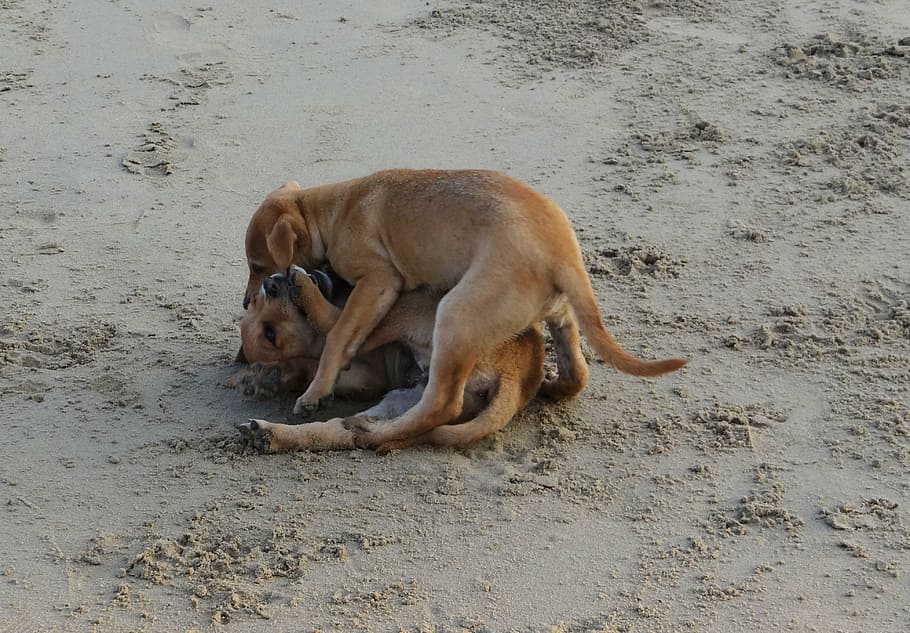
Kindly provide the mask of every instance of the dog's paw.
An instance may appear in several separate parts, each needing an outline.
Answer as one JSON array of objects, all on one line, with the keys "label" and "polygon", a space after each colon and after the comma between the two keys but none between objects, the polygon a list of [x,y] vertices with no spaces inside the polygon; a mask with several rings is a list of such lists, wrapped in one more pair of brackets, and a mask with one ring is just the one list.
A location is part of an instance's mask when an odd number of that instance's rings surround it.
[{"label": "dog's paw", "polygon": [[368,415],[355,415],[343,419],[342,422],[343,427],[348,430],[354,432],[371,432],[376,426],[376,418]]},{"label": "dog's paw", "polygon": [[382,445],[382,439],[378,432],[379,427],[375,418],[368,416],[361,415],[347,418],[343,421],[343,427],[352,432],[354,444],[359,448],[370,449],[375,449]]},{"label": "dog's paw", "polygon": [[294,414],[304,419],[310,419],[320,409],[327,403],[332,401],[333,397],[331,394],[316,401],[311,400],[304,394],[297,399],[293,411]]},{"label": "dog's paw", "polygon": [[334,296],[335,283],[330,275],[323,270],[317,269],[308,270],[292,264],[287,273],[291,288],[292,298],[297,301],[306,303],[314,300],[315,296],[319,295],[331,301]]},{"label": "dog's paw", "polygon": [[304,288],[304,284],[311,285],[315,290],[318,286],[317,281],[313,273],[297,265],[292,265],[286,272],[289,287],[291,288],[292,296],[296,297]]},{"label": "dog's paw", "polygon": [[288,281],[292,285],[298,284],[305,279],[306,279],[315,284],[316,282],[314,276],[306,269],[295,264],[292,264],[287,270]]},{"label": "dog's paw", "polygon": [[411,439],[399,440],[388,439],[383,431],[382,421],[370,416],[361,415],[347,418],[342,422],[345,429],[351,431],[354,443],[358,448],[374,450],[379,455],[384,455],[392,451],[412,446],[414,443]]},{"label": "dog's paw", "polygon": [[272,433],[267,427],[271,424],[264,420],[250,418],[247,422],[238,424],[237,428],[241,435],[247,443],[257,451],[267,453],[275,451],[272,445]]}]

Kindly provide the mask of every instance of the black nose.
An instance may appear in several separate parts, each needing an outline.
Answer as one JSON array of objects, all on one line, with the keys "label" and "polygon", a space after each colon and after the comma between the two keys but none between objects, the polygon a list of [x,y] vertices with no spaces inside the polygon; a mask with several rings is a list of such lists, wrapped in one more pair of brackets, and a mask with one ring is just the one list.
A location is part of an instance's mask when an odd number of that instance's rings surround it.
[{"label": "black nose", "polygon": [[243,302],[243,307],[245,311],[247,309],[250,302],[250,298],[249,296],[245,296]]},{"label": "black nose", "polygon": [[280,275],[274,275],[266,278],[263,282],[263,287],[267,295],[274,298],[279,296],[281,289],[281,283],[282,279]]}]

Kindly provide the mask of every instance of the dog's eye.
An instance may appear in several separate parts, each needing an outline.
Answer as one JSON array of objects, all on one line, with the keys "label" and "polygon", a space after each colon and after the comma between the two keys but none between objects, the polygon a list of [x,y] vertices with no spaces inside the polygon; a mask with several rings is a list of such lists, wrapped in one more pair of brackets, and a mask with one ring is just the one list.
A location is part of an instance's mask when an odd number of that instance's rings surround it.
[{"label": "dog's eye", "polygon": [[274,329],[271,325],[265,325],[264,330],[264,336],[272,345],[276,345],[276,333]]}]

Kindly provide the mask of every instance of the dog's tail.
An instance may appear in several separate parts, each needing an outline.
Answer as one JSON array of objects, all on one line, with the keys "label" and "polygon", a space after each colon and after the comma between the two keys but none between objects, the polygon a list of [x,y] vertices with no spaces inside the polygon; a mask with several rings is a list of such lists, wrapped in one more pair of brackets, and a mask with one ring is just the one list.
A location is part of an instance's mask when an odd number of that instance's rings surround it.
[{"label": "dog's tail", "polygon": [[645,377],[659,376],[676,370],[686,365],[688,361],[684,359],[673,358],[655,361],[647,361],[636,358],[624,350],[609,332],[603,322],[590,281],[579,252],[577,262],[565,262],[557,273],[556,286],[567,298],[575,313],[581,331],[601,358],[620,371],[633,375]]}]

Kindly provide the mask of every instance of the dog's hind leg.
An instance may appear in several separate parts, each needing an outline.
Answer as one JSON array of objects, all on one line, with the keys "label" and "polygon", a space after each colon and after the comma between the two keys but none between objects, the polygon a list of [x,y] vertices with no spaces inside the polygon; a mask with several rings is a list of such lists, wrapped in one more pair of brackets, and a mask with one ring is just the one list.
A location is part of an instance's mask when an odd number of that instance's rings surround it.
[{"label": "dog's hind leg", "polygon": [[404,440],[423,434],[438,426],[454,421],[461,413],[466,383],[477,362],[481,357],[526,328],[538,318],[537,307],[545,303],[545,298],[527,296],[527,288],[533,288],[534,284],[516,284],[504,287],[476,274],[465,276],[439,303],[433,337],[433,345],[427,389],[417,405],[395,420],[379,426],[361,424],[356,428],[358,444],[376,449],[387,442]]},{"label": "dog's hind leg", "polygon": [[589,379],[589,370],[585,359],[581,351],[580,334],[578,325],[569,307],[565,306],[561,313],[547,319],[546,324],[553,340],[557,363],[557,377],[545,380],[541,386],[540,391],[541,395],[553,400],[559,400],[574,397],[584,389]]}]

